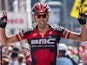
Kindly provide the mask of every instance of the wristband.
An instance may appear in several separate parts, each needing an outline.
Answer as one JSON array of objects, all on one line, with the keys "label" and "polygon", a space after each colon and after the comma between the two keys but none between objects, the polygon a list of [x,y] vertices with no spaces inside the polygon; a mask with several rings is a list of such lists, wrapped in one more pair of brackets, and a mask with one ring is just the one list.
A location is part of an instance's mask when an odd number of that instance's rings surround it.
[{"label": "wristband", "polygon": [[1,28],[5,28],[7,23],[8,22],[3,22],[0,18],[0,26]]}]

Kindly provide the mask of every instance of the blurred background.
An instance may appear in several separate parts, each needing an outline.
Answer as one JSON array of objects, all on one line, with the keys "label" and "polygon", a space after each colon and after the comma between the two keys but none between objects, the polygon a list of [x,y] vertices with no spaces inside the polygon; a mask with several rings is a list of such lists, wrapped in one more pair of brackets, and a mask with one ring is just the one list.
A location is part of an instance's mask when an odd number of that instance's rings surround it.
[{"label": "blurred background", "polygon": [[[29,29],[30,27],[30,29],[34,27],[35,25],[36,24],[34,19],[33,18],[31,11],[33,5],[37,2],[44,2],[48,3],[49,7],[50,6],[52,10],[50,13],[49,22],[48,22],[49,24],[57,27],[57,26],[61,26],[70,30],[74,32],[76,32],[80,33],[80,24],[79,24],[77,19],[71,16],[70,15],[72,8],[74,4],[75,0],[0,0],[0,16],[2,15],[2,11],[5,10],[7,11],[8,21],[8,23],[6,29],[6,35],[9,36],[14,35],[21,31],[22,30]],[[72,40],[67,40],[62,38],[60,41],[60,43],[65,43],[69,46],[75,47],[78,51],[79,49],[79,47],[81,43],[79,42],[75,42]],[[21,49],[28,49],[29,51],[29,46],[27,42],[26,41],[26,40],[23,41],[14,43],[13,46],[18,48]],[[86,41],[85,43],[87,43]]]},{"label": "blurred background", "polygon": [[[19,32],[20,31],[24,29],[33,28],[35,26],[35,22],[32,16],[31,11],[32,6],[37,2],[44,2],[48,3],[48,4],[51,8],[52,10],[50,14],[49,20],[49,24],[52,24],[54,26],[61,26],[67,28],[72,31],[79,32],[80,30],[80,26],[76,18],[71,17],[70,14],[71,11],[74,3],[74,0],[0,0],[0,15],[2,15],[2,11],[5,10],[7,11],[8,19],[8,24],[6,28],[7,34],[9,36],[10,36]],[[67,44],[76,46],[78,44],[74,44],[74,43],[78,43],[70,40],[68,40],[68,41],[64,39],[61,39],[60,43],[61,42],[65,42]]]}]

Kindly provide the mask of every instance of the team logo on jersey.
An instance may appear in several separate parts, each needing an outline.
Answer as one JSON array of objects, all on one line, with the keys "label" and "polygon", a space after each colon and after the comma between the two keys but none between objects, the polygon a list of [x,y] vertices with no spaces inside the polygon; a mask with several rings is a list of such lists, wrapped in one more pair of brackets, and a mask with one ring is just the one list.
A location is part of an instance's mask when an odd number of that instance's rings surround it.
[{"label": "team logo on jersey", "polygon": [[49,34],[52,34],[52,31],[50,31]]},{"label": "team logo on jersey", "polygon": [[33,36],[34,37],[38,34],[36,33],[34,33]]},{"label": "team logo on jersey", "polygon": [[56,39],[54,38],[50,38],[52,39],[39,39],[31,40],[31,44],[54,44]]}]

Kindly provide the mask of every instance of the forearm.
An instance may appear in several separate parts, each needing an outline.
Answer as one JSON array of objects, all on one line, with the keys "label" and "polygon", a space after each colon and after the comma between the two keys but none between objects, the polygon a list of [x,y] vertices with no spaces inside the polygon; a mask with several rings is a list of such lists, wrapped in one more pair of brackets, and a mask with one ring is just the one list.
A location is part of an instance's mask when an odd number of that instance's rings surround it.
[{"label": "forearm", "polygon": [[2,44],[6,44],[7,38],[5,32],[5,28],[0,28],[0,41]]},{"label": "forearm", "polygon": [[87,41],[87,31],[86,24],[82,25],[81,26],[81,32],[79,33],[74,32],[70,32],[70,34],[69,39],[70,39],[82,42],[85,41]]},{"label": "forearm", "polygon": [[82,41],[87,41],[87,31],[86,24],[82,25],[81,26],[81,35],[80,33]]}]

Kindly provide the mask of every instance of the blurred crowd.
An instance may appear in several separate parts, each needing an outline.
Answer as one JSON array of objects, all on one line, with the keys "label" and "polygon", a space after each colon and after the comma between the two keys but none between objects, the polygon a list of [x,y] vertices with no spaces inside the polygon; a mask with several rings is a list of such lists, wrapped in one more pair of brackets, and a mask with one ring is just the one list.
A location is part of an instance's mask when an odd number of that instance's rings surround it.
[{"label": "blurred crowd", "polygon": [[87,44],[83,43],[77,47],[69,46],[65,45],[67,44],[62,43],[60,45],[59,43],[58,50],[58,54],[57,65],[68,65],[66,64],[73,65],[87,65]]},{"label": "blurred crowd", "polygon": [[[61,42],[58,46],[58,54],[57,61],[57,65],[61,65],[61,63],[64,63],[62,65],[68,65],[66,64],[73,65],[87,65],[87,44],[81,44],[79,47],[79,48],[71,46],[67,46],[66,44],[62,43]],[[0,65],[30,65],[31,59],[30,50],[29,50],[25,48],[19,49],[21,48],[15,47],[12,45],[8,45],[10,46],[0,46]]]},{"label": "blurred crowd", "polygon": [[22,48],[22,49],[12,46],[1,46],[0,49],[0,65],[30,65],[30,60],[31,62],[30,55],[30,51],[28,49]]}]

